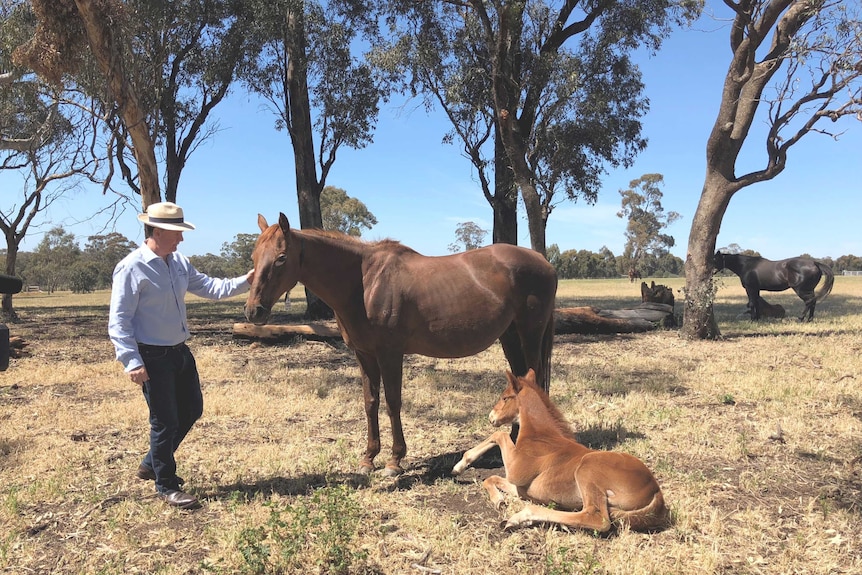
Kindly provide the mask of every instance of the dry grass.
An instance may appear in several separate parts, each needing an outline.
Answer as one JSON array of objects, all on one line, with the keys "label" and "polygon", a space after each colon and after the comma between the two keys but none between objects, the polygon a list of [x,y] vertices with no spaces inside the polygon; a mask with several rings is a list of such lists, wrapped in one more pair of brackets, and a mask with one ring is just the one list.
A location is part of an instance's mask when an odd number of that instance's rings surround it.
[{"label": "dry grass", "polygon": [[[123,374],[106,337],[107,293],[87,296],[24,294],[14,299],[23,321],[10,329],[30,341],[31,356],[15,360],[0,380],[0,573],[311,573],[588,574],[862,573],[860,449],[862,445],[862,396],[858,358],[862,342],[862,278],[837,278],[832,296],[817,309],[814,323],[800,324],[792,319],[755,323],[733,319],[744,307],[744,294],[735,277],[726,279],[715,304],[724,339],[717,342],[685,342],[673,330],[628,336],[558,336],[553,360],[552,395],[588,445],[628,451],[642,458],[657,474],[673,512],[674,526],[655,535],[623,531],[607,537],[543,527],[503,533],[500,522],[522,505],[515,501],[498,513],[488,503],[479,482],[501,464],[493,456],[457,479],[447,473],[463,451],[491,432],[485,416],[503,386],[504,360],[498,346],[461,361],[411,357],[405,362],[404,425],[408,443],[407,473],[396,479],[355,475],[366,428],[355,361],[344,347],[312,341],[269,347],[231,339],[230,324],[241,319],[241,298],[220,303],[191,301],[192,343],[204,383],[205,413],[177,454],[189,490],[205,501],[195,513],[172,510],[153,497],[152,485],[132,475],[147,444],[145,400]],[[639,284],[612,280],[561,282],[558,306],[626,307],[639,301]],[[766,297],[798,316],[803,305],[791,291]],[[382,416],[384,454],[388,449],[388,420]],[[678,289],[683,281],[657,280]]]}]

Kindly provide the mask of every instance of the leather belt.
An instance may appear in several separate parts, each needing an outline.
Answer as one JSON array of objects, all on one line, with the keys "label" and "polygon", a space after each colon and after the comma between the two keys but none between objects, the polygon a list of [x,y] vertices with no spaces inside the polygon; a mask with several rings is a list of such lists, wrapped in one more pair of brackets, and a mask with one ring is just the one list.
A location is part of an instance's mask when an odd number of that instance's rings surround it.
[{"label": "leather belt", "polygon": [[179,349],[185,345],[185,342],[183,342],[173,345],[166,346],[146,344],[138,342],[137,344],[139,349],[160,350],[174,350]]}]

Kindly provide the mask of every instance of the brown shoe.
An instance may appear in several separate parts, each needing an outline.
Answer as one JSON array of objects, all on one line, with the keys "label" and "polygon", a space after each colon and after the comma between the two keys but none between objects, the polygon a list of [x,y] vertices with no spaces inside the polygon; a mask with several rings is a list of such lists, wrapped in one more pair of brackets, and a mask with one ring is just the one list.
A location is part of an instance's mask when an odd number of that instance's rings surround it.
[{"label": "brown shoe", "polygon": [[170,506],[182,509],[192,509],[200,507],[199,501],[194,496],[179,490],[172,490],[159,494],[162,499]]},{"label": "brown shoe", "polygon": [[[156,478],[154,470],[150,468],[143,464],[140,464],[138,468],[136,473],[136,477],[142,480],[148,480],[155,481]],[[183,478],[177,476],[176,478],[179,485],[182,486],[185,482]]]}]

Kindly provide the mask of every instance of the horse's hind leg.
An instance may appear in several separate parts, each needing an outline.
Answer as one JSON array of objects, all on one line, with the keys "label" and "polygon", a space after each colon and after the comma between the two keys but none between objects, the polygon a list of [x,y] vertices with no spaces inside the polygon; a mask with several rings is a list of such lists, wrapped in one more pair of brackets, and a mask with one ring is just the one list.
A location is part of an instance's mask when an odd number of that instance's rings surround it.
[{"label": "horse's hind leg", "polygon": [[571,527],[598,531],[604,533],[611,529],[612,523],[610,518],[606,494],[596,485],[591,485],[588,492],[582,492],[584,499],[583,508],[578,512],[557,510],[533,505],[529,505],[509,519],[505,528],[510,529],[544,522],[565,525]]},{"label": "horse's hind leg", "polygon": [[520,377],[526,375],[528,368],[525,350],[523,348],[520,336],[514,323],[511,323],[503,333],[499,336],[499,340],[508,363],[513,374]]},{"label": "horse's hind leg", "polygon": [[403,471],[399,462],[406,456],[407,449],[401,419],[402,397],[403,355],[399,354],[377,356],[380,364],[387,411],[390,421],[392,440],[392,454],[385,467],[385,474],[391,476],[400,475]]},{"label": "horse's hind leg", "polygon": [[807,321],[811,321],[813,318],[815,308],[817,300],[814,291],[804,292],[797,291],[797,295],[803,300],[805,307],[799,321],[802,322],[806,321],[806,315],[807,317]]},{"label": "horse's hind leg", "polygon": [[380,383],[381,379],[379,366],[373,357],[356,352],[356,357],[360,367],[367,424],[367,444],[365,453],[360,463],[360,473],[368,474],[374,470],[374,459],[380,451],[379,402]]},{"label": "horse's hind leg", "polygon": [[518,488],[507,479],[493,474],[483,481],[483,486],[487,492],[490,500],[496,509],[499,509],[505,501],[505,494],[515,497],[519,497]]},{"label": "horse's hind leg", "polygon": [[553,310],[551,308],[547,321],[534,317],[520,318],[511,324],[499,339],[513,375],[523,377],[531,367],[536,374],[536,380],[545,392],[549,394],[550,360],[553,345],[554,323]]}]

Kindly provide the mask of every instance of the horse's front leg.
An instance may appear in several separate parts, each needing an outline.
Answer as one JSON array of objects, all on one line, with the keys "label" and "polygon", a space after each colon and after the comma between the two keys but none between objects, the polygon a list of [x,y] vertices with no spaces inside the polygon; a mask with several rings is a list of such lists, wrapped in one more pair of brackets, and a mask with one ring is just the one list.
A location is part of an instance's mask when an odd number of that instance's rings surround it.
[{"label": "horse's front leg", "polygon": [[754,320],[759,320],[761,316],[759,289],[750,288],[746,288],[747,293],[749,301],[748,306],[750,311],[751,319]]},{"label": "horse's front leg", "polygon": [[379,406],[379,397],[381,376],[379,367],[375,358],[356,351],[356,357],[359,363],[363,389],[364,403],[367,425],[367,447],[361,462],[359,472],[365,474],[371,473],[374,469],[374,459],[380,451]]},{"label": "horse's front leg", "polygon": [[483,455],[492,448],[497,445],[496,432],[474,447],[466,451],[459,462],[452,469],[452,475],[459,475],[462,473]]},{"label": "horse's front leg", "polygon": [[402,427],[401,416],[402,401],[403,355],[399,353],[377,357],[381,372],[385,397],[387,413],[390,419],[392,438],[392,455],[386,465],[384,473],[390,476],[395,476],[402,473],[401,461],[406,455],[407,449]]}]

